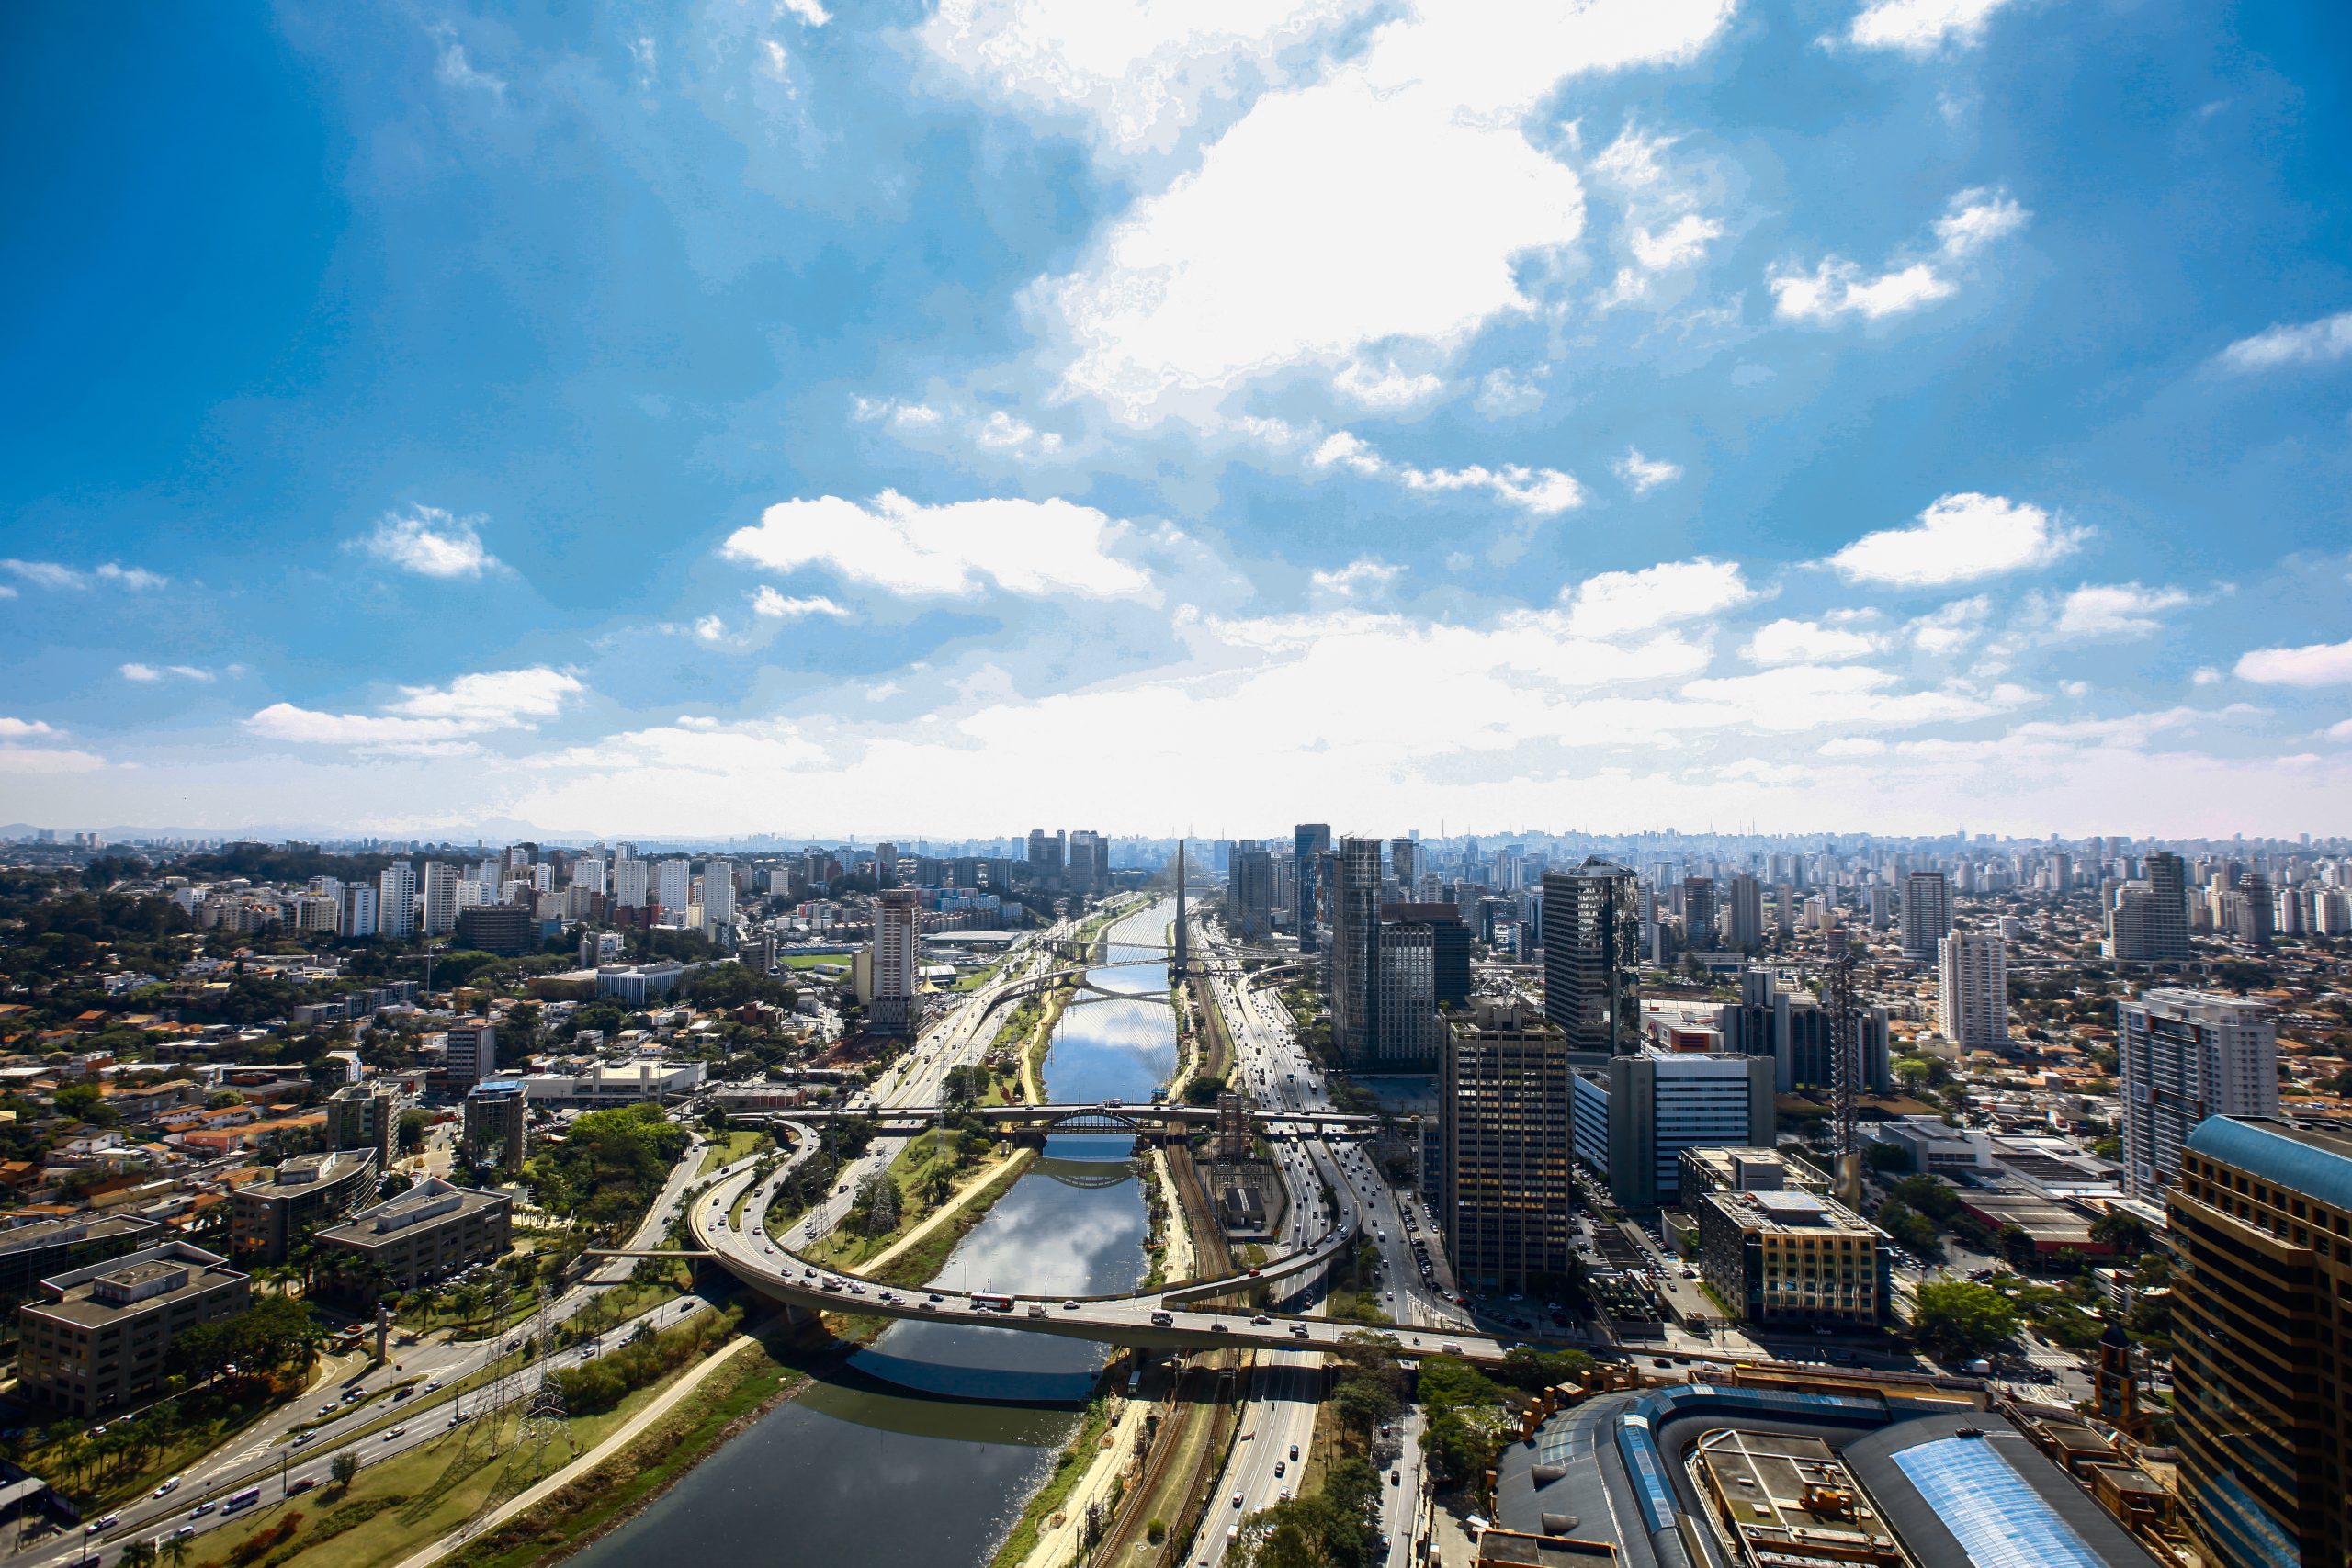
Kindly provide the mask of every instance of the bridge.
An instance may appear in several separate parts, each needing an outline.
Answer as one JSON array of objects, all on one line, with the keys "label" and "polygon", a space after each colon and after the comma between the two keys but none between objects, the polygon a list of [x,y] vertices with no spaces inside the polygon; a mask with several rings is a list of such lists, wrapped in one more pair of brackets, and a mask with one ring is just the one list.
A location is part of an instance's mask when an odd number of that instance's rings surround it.
[{"label": "bridge", "polygon": [[[1089,1104],[1067,1102],[978,1108],[969,1112],[992,1128],[1070,1133],[1128,1133],[1188,1131],[1215,1126],[1220,1114],[1216,1108],[1161,1102],[1141,1105],[1107,1101]],[[950,1111],[941,1106],[862,1110],[795,1110],[785,1112],[743,1112],[729,1117],[732,1124],[767,1128],[843,1120],[871,1122],[881,1131],[935,1127]],[[1252,1124],[1268,1133],[1284,1132],[1324,1136],[1366,1136],[1378,1131],[1383,1122],[1378,1116],[1255,1106],[1250,1111]]]},{"label": "bridge", "polygon": [[[812,1126],[786,1122],[781,1130],[797,1134],[791,1157],[762,1177],[755,1159],[729,1167],[688,1206],[686,1217],[694,1246],[762,1297],[793,1311],[921,1319],[1056,1336],[1152,1349],[1203,1350],[1232,1348],[1338,1350],[1365,1325],[1288,1313],[1197,1304],[1317,1276],[1355,1242],[1362,1224],[1335,1169],[1324,1172],[1341,1206],[1333,1226],[1311,1245],[1240,1275],[1182,1284],[1155,1292],[1096,1297],[1041,1296],[888,1287],[811,1261],[766,1234],[766,1207],[781,1183],[820,1144]],[[1448,1330],[1406,1328],[1382,1331],[1404,1358],[1444,1352],[1487,1363],[1501,1360],[1504,1348],[1490,1337]]]}]

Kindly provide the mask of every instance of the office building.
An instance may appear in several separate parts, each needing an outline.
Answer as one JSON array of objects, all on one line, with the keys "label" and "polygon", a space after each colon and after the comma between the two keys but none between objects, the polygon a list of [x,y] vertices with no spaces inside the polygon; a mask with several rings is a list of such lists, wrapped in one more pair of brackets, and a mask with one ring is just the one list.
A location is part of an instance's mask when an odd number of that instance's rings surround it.
[{"label": "office building", "polygon": [[911,889],[890,889],[876,895],[873,936],[868,952],[871,993],[868,1001],[868,1025],[875,1032],[893,1034],[910,1033],[913,1026],[917,961],[919,896]]},{"label": "office building", "polygon": [[2143,878],[2117,885],[2109,897],[2105,955],[2113,961],[2128,963],[2185,962],[2190,958],[2186,873],[2181,857],[2167,852],[2153,852],[2143,860]]},{"label": "office building", "polygon": [[683,919],[691,900],[691,862],[682,858],[673,858],[655,863],[652,867],[651,886],[652,901],[659,906],[667,922],[673,924]]},{"label": "office building", "polygon": [[1400,897],[1405,901],[1411,902],[1422,870],[1421,847],[1417,840],[1408,838],[1399,838],[1391,841],[1389,848],[1391,876],[1400,890]]},{"label": "office building", "polygon": [[514,904],[488,903],[458,908],[455,919],[455,943],[461,948],[511,957],[537,951],[540,944],[538,922],[532,908]]},{"label": "office building", "polygon": [[428,937],[447,935],[455,930],[458,907],[457,893],[459,879],[458,866],[429,860],[423,867],[423,891],[422,934]]},{"label": "office building", "polygon": [[1730,881],[1723,912],[1722,937],[1725,948],[1746,952],[1760,947],[1764,941],[1764,908],[1762,886],[1754,875],[1740,874]]},{"label": "office building", "polygon": [[1436,988],[1436,933],[1426,923],[1378,921],[1378,943],[1372,1047],[1366,1057],[1353,1070],[1369,1073],[1422,1074],[1437,1072],[1443,1036]]},{"label": "office building", "polygon": [[613,999],[633,1008],[640,1008],[667,998],[684,979],[684,966],[674,961],[664,960],[635,964],[620,963],[599,964],[596,974],[597,997]]},{"label": "office building", "polygon": [[377,929],[381,936],[404,942],[413,937],[416,931],[416,876],[413,863],[395,861],[379,873],[377,907]]},{"label": "office building", "polygon": [[[1874,1225],[1808,1182],[1790,1179],[1783,1162],[1760,1150],[1686,1151],[1680,1201],[1698,1224],[1701,1274],[1715,1295],[1749,1325],[1826,1325],[1835,1328],[1875,1327],[1886,1321],[1890,1300],[1891,1250],[1888,1237]],[[1693,1155],[1707,1152],[1736,1156],[1732,1179],[1694,1188]]]},{"label": "office building", "polygon": [[286,1261],[293,1247],[322,1224],[334,1223],[373,1196],[379,1172],[373,1150],[342,1150],[302,1156],[286,1160],[269,1173],[269,1178],[237,1190],[231,1201],[231,1244],[233,1254],[273,1264]]},{"label": "office building", "polygon": [[1360,1070],[1374,1059],[1379,1027],[1378,1007],[1381,951],[1380,892],[1382,847],[1376,839],[1341,838],[1334,854],[1329,902],[1329,992],[1333,1047],[1340,1061],[1351,1070]]},{"label": "office building", "polygon": [[375,1153],[379,1172],[390,1170],[401,1103],[398,1090],[390,1083],[375,1081],[348,1085],[336,1090],[325,1103],[327,1143],[332,1150],[368,1150]]},{"label": "office building", "polygon": [[1439,1137],[1442,1179],[1437,1213],[1449,1259],[1458,1278],[1488,1288],[1526,1292],[1541,1280],[1566,1274],[1574,1250],[1569,1049],[1563,1032],[1542,1018],[1499,1002],[1479,1001],[1467,1010],[1449,1010],[1444,1018],[1445,1043],[1441,1061]]},{"label": "office building", "polygon": [[2352,1562],[2352,1476],[2346,1473],[2347,1440],[2352,1440],[2352,1361],[2346,1359],[2347,1303],[2352,1303],[2352,1136],[2270,1119],[2216,1115],[2189,1134],[2177,1179],[2165,1193],[2170,1250],[2175,1439],[2185,1517],[2211,1568],[2272,1568]]},{"label": "office building", "polygon": [[1961,1048],[2007,1048],[2009,1043],[2007,980],[2007,945],[1997,931],[1956,931],[1942,939],[1939,947],[1939,987],[1936,1027]]},{"label": "office building", "polygon": [[83,1417],[139,1404],[163,1387],[172,1339],[189,1329],[231,1316],[250,1304],[250,1278],[225,1267],[221,1257],[185,1243],[168,1242],[41,1279],[38,1297],[17,1308],[19,1392],[40,1404]]},{"label": "office building", "polygon": [[1572,1051],[1623,1054],[1639,1049],[1640,1034],[1637,998],[1639,903],[1634,874],[1622,866],[1594,856],[1569,873],[1546,873],[1542,879],[1541,919],[1544,939],[1546,1018],[1563,1032]]},{"label": "office building", "polygon": [[1228,917],[1236,938],[1246,942],[1263,942],[1271,937],[1275,897],[1273,856],[1267,851],[1254,846],[1237,849],[1228,885]]},{"label": "office building", "polygon": [[1687,946],[1693,951],[1712,951],[1718,943],[1718,918],[1715,884],[1711,878],[1689,877],[1682,882],[1679,894],[1684,923],[1684,939]]},{"label": "office building", "polygon": [[361,1261],[360,1276],[380,1292],[406,1292],[442,1279],[468,1266],[503,1258],[510,1247],[512,1200],[504,1193],[462,1188],[435,1177],[318,1234],[318,1244],[350,1254]]},{"label": "office building", "polygon": [[2117,1047],[2122,1155],[2127,1182],[2133,1195],[2153,1200],[2180,1172],[2182,1152],[2198,1125],[2211,1116],[2275,1117],[2279,1110],[2276,1016],[2266,1004],[2231,996],[2173,988],[2156,988],[2118,1005]]},{"label": "office building", "polygon": [[1941,872],[1914,872],[1905,878],[1902,889],[1901,934],[1905,957],[1917,964],[1935,961],[1941,940],[1951,931],[1951,911],[1950,887]]},{"label": "office building", "polygon": [[1063,879],[1065,842],[1059,831],[1048,835],[1042,828],[1030,830],[1027,839],[1027,855],[1030,880],[1041,886],[1058,886]]},{"label": "office building", "polygon": [[0,1306],[9,1306],[33,1293],[38,1281],[51,1275],[126,1254],[154,1241],[162,1226],[156,1221],[131,1216],[85,1212],[62,1217],[34,1221],[0,1231]]},{"label": "office building", "polygon": [[1434,994],[1439,1007],[1462,1007],[1469,1004],[1471,990],[1471,934],[1458,905],[1446,903],[1408,902],[1385,905],[1379,912],[1384,922],[1425,925],[1431,931]]},{"label": "office building", "polygon": [[1322,904],[1324,890],[1317,883],[1320,858],[1331,850],[1331,831],[1329,824],[1297,824],[1294,835],[1295,887],[1294,922],[1302,956],[1317,953],[1318,926],[1329,919]]},{"label": "office building", "polygon": [[1109,870],[1109,842],[1098,831],[1075,829],[1067,834],[1065,876],[1070,891],[1087,897],[1099,895],[1107,889]]},{"label": "office building", "polygon": [[451,1089],[460,1089],[497,1076],[495,1024],[484,1019],[454,1021],[447,1029],[446,1073]]},{"label": "office building", "polygon": [[476,1083],[465,1097],[462,1114],[463,1150],[468,1163],[480,1167],[489,1167],[509,1174],[520,1171],[527,1156],[526,1091],[522,1079],[500,1078]]},{"label": "office building", "polygon": [[1627,1207],[1646,1209],[1674,1202],[1679,1194],[1682,1151],[1699,1147],[1771,1145],[1777,1136],[1772,1062],[1761,1057],[1643,1048],[1637,1055],[1613,1056],[1603,1065],[1577,1066],[1570,1086],[1571,1132],[1576,1156],[1604,1179],[1615,1200]]}]

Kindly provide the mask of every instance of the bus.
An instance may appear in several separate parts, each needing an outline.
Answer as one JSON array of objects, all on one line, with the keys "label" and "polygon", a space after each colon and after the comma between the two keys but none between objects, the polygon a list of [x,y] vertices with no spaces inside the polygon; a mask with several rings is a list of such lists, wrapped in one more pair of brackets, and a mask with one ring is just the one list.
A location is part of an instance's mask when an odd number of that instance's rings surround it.
[{"label": "bus", "polygon": [[261,1499],[260,1487],[247,1488],[233,1494],[225,1500],[222,1510],[224,1514],[232,1514],[257,1505]]},{"label": "bus", "polygon": [[976,1293],[970,1298],[974,1310],[991,1311],[1011,1314],[1015,1310],[1014,1299],[1010,1295]]}]

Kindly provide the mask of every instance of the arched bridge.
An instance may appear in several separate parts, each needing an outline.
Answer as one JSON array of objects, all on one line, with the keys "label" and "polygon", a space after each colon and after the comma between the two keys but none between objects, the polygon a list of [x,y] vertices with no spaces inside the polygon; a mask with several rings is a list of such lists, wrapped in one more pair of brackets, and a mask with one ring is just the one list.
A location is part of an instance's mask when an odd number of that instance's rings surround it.
[{"label": "arched bridge", "polygon": [[[969,1112],[992,1128],[1013,1131],[1132,1133],[1185,1131],[1215,1126],[1220,1114],[1216,1108],[1170,1103],[1130,1104],[1120,1100],[1088,1104],[1065,1102],[978,1108]],[[910,1106],[865,1111],[797,1110],[787,1112],[744,1112],[729,1117],[734,1125],[776,1129],[837,1120],[869,1121],[880,1131],[916,1130],[937,1125],[948,1111],[938,1106]],[[1380,1129],[1379,1116],[1254,1106],[1250,1112],[1253,1125],[1266,1133],[1347,1138],[1367,1136]]]}]

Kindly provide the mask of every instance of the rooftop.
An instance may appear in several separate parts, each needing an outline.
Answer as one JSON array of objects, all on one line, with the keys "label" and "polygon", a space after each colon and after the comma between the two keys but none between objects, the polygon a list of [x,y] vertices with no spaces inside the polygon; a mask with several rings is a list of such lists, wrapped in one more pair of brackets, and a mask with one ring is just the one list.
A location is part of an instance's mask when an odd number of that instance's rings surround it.
[{"label": "rooftop", "polygon": [[2275,1119],[2215,1116],[2199,1124],[2188,1140],[2188,1149],[2338,1208],[2352,1210],[2352,1136]]}]

